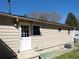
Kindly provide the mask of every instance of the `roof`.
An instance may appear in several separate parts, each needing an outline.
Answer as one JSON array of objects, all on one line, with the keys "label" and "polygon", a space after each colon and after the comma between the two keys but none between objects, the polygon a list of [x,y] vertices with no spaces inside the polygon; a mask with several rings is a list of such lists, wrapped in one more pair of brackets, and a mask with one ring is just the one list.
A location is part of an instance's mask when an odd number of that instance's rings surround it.
[{"label": "roof", "polygon": [[31,21],[35,22],[33,21],[38,22],[45,23],[53,25],[56,25],[64,27],[73,28],[72,26],[69,26],[65,24],[56,23],[51,21],[38,19],[36,18],[27,17],[19,15],[11,14],[3,12],[0,12],[0,15],[7,16],[15,18],[19,17],[17,18],[29,21]]}]

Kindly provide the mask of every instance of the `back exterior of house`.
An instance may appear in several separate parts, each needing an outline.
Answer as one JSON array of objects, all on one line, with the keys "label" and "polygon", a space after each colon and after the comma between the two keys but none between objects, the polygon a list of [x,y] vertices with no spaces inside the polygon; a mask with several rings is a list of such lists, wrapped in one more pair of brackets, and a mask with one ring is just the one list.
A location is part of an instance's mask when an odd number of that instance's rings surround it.
[{"label": "back exterior of house", "polygon": [[59,46],[63,46],[64,44],[71,43],[72,45],[73,41],[73,37],[72,36],[73,30],[70,30],[73,28],[65,26],[56,24],[48,23],[50,22],[40,21],[36,21],[38,20],[32,21],[34,20],[29,20],[29,18],[17,17],[12,15],[0,14],[0,39],[6,44],[17,54],[19,52],[21,52],[30,50],[34,49],[32,50],[42,50],[50,48]]}]

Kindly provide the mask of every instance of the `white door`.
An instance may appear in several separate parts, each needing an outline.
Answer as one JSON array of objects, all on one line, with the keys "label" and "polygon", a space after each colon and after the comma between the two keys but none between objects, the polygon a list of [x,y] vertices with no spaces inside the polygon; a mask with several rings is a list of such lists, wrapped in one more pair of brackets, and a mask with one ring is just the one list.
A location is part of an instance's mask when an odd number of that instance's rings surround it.
[{"label": "white door", "polygon": [[31,49],[31,38],[29,32],[30,34],[30,30],[28,29],[30,29],[29,25],[21,25],[20,28],[20,33],[21,31],[20,37],[21,35],[20,44],[20,51],[23,51]]}]

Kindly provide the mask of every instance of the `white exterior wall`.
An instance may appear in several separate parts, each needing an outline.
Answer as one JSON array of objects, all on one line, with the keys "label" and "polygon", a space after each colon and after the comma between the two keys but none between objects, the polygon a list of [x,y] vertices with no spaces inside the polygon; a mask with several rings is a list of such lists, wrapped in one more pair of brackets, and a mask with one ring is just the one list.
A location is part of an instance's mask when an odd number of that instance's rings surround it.
[{"label": "white exterior wall", "polygon": [[18,52],[19,48],[19,30],[14,26],[13,25],[14,19],[6,17],[1,16],[3,17],[1,17],[0,15],[0,39],[5,42],[8,46],[9,47],[15,52]]},{"label": "white exterior wall", "polygon": [[[40,31],[41,31],[41,35],[39,36],[32,36],[32,47],[33,49],[37,48],[37,50],[43,49],[46,48],[52,47],[63,44],[70,42],[74,43],[73,42],[72,34],[69,34],[68,35],[68,30],[64,30],[58,31],[58,29],[53,29],[41,28]],[[70,32],[72,33],[72,31]]]}]

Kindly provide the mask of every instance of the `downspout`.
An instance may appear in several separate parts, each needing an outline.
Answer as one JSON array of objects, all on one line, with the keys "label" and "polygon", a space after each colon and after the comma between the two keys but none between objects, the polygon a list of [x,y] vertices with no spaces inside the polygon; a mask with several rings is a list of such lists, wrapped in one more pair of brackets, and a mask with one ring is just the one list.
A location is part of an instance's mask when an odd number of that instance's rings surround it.
[{"label": "downspout", "polygon": [[16,18],[14,22],[14,25],[17,29],[19,24],[18,22],[19,20],[17,16],[16,17]]},{"label": "downspout", "polygon": [[19,18],[20,17],[16,16],[16,21],[15,19],[16,23],[16,26],[15,26],[18,30],[19,35],[18,36],[18,43],[19,41],[18,46],[18,51],[16,52],[20,53],[20,39],[21,39],[20,35],[19,24]]}]

